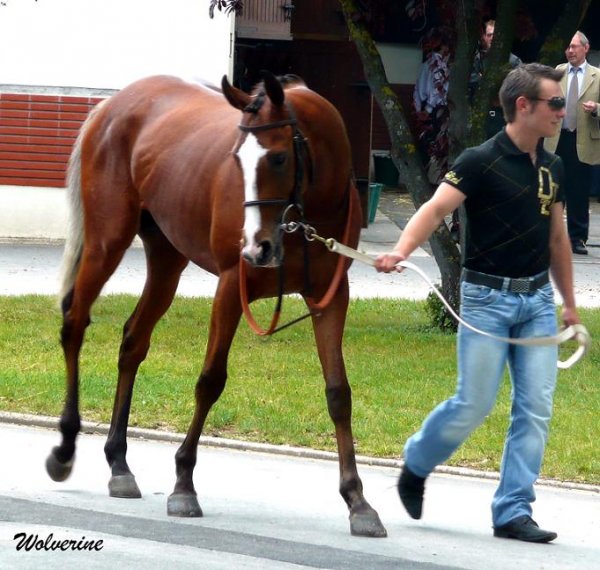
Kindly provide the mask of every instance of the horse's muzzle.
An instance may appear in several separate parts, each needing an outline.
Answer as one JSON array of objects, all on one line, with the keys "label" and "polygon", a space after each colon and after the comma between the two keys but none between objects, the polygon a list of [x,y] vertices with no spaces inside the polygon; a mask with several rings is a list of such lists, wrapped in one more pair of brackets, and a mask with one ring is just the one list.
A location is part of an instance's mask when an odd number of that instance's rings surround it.
[{"label": "horse's muzzle", "polygon": [[256,244],[246,244],[242,249],[242,256],[248,263],[254,267],[278,267],[281,263],[281,247],[275,246],[271,240],[263,240]]}]

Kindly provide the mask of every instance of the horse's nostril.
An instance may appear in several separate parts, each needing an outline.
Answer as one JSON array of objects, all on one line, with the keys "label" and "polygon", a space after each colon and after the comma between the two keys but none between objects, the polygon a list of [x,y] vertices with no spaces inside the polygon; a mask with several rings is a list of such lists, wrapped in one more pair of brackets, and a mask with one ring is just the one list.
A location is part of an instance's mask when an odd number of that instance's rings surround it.
[{"label": "horse's nostril", "polygon": [[260,252],[261,252],[258,260],[259,264],[263,265],[267,264],[271,260],[273,252],[273,247],[270,241],[264,240],[259,244]]}]

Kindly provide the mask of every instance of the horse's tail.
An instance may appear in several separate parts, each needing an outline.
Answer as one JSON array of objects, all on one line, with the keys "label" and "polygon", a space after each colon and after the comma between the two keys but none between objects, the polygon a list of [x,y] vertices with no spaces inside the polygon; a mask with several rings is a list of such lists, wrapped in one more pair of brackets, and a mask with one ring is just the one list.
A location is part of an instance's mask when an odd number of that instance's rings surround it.
[{"label": "horse's tail", "polygon": [[73,288],[80,264],[84,241],[84,216],[82,198],[81,172],[82,168],[81,162],[82,144],[84,137],[91,120],[103,102],[101,102],[91,111],[82,126],[76,140],[68,163],[67,174],[67,199],[68,219],[67,232],[60,274],[60,282],[59,301],[60,303]]}]

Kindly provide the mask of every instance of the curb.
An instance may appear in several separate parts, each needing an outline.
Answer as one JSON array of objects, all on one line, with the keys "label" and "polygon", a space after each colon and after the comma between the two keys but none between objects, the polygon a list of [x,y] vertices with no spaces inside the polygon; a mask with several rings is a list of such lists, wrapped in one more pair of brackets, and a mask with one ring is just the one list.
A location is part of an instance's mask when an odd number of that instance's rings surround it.
[{"label": "curb", "polygon": [[[255,442],[248,442],[211,436],[200,436],[200,444],[211,447],[241,451],[257,452],[306,459],[334,461],[338,461],[337,453],[285,445],[277,445]],[[42,416],[0,411],[0,424],[8,424],[49,429],[57,429],[59,421],[58,417]],[[143,440],[171,443],[182,443],[186,434],[142,428],[128,427],[127,437]],[[435,473],[470,478],[489,480],[499,480],[499,474],[495,472],[487,472],[466,468],[441,465],[435,469]],[[535,485],[566,490],[581,491],[600,494],[600,485],[596,485],[549,479],[539,479]],[[356,455],[356,464],[369,466],[400,469],[404,463],[400,460]],[[100,435],[107,435],[111,426],[107,424],[86,421],[82,421],[80,433]]]}]

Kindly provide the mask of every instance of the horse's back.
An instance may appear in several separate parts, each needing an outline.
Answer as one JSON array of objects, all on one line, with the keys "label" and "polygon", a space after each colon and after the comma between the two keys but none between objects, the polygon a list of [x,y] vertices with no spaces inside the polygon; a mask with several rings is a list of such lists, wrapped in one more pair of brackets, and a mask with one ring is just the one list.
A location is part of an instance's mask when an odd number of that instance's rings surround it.
[{"label": "horse's back", "polygon": [[133,178],[144,179],[147,173],[143,172],[144,161],[162,160],[175,150],[185,153],[186,144],[193,143],[197,153],[203,151],[202,146],[211,147],[217,142],[214,137],[209,142],[206,138],[206,131],[212,132],[228,125],[232,137],[236,135],[235,128],[238,113],[229,106],[220,92],[208,86],[188,83],[178,78],[167,76],[155,76],[136,81],[110,98],[99,112],[94,123],[93,143],[96,148],[104,146],[107,152],[122,152],[131,163]]},{"label": "horse's back", "polygon": [[[121,208],[147,210],[166,236],[185,256],[214,271],[214,263],[206,260],[206,252],[209,248],[215,185],[219,185],[234,193],[238,191],[236,172],[230,152],[238,134],[239,111],[232,108],[215,86],[188,83],[175,77],[157,76],[139,80],[120,91],[107,100],[93,117],[87,129],[82,156],[87,162],[82,168],[88,175],[87,195],[89,216],[96,216],[100,199],[122,204]],[[228,177],[227,184],[219,180],[224,171]]]}]

